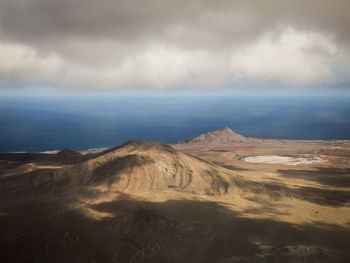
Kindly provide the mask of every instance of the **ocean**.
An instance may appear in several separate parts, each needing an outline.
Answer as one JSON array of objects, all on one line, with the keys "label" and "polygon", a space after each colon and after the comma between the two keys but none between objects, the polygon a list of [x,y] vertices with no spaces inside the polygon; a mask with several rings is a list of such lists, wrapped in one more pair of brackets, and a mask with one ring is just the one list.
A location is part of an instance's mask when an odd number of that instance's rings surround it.
[{"label": "ocean", "polygon": [[107,96],[9,97],[0,97],[0,152],[25,151],[44,151],[68,148],[75,150],[85,150],[93,148],[113,147],[126,141],[144,139],[172,143],[192,137],[227,126],[236,132],[249,137],[288,139],[324,139],[328,140],[345,139],[350,140],[350,97],[282,97],[215,95],[157,95],[139,96],[135,95]]}]

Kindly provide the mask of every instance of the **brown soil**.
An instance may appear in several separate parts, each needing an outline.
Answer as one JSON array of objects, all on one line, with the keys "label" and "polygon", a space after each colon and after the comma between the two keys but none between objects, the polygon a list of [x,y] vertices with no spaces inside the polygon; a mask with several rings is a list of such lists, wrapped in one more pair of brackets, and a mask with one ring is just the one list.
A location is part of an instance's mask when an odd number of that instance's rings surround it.
[{"label": "brown soil", "polygon": [[[129,142],[121,146],[101,152],[81,154],[68,150],[48,156],[44,154],[0,154],[0,262],[348,262],[349,257],[348,244],[350,237],[350,143],[346,141],[286,141],[245,138],[226,129],[215,132],[216,137],[203,135],[201,140],[191,140],[171,146],[147,141]],[[267,154],[312,156],[319,161],[308,165],[288,166],[284,165],[249,163],[236,160],[241,156]]]}]

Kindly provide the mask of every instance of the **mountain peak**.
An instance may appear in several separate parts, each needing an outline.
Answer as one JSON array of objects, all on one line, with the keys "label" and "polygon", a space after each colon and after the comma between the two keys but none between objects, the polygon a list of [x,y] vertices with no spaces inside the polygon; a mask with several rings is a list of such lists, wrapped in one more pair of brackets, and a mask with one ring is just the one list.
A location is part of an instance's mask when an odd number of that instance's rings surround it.
[{"label": "mountain peak", "polygon": [[187,143],[202,143],[219,144],[223,144],[236,142],[247,142],[248,140],[247,138],[235,132],[230,128],[226,126],[226,127],[210,132],[206,133],[185,141]]},{"label": "mountain peak", "polygon": [[219,131],[224,131],[233,132],[233,130],[226,126],[225,127],[218,130]]},{"label": "mountain peak", "polygon": [[136,194],[146,192],[172,191],[211,195],[216,195],[227,194],[232,191],[231,182],[232,178],[228,178],[226,172],[219,167],[209,162],[180,152],[168,145],[163,143],[141,140],[131,142],[110,152],[104,154],[63,171],[67,177],[72,179],[72,185],[79,186],[88,186],[93,188],[111,191]]}]

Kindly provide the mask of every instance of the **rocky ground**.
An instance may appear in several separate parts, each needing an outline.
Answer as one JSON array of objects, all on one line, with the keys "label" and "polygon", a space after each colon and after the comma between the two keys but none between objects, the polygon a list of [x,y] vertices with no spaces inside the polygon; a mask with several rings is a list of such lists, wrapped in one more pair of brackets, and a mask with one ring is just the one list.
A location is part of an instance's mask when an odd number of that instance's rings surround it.
[{"label": "rocky ground", "polygon": [[[0,262],[348,262],[349,256],[348,245],[350,238],[350,143],[346,141],[293,141],[246,138],[227,128],[170,146],[146,141],[130,142],[108,150],[82,154],[67,149],[58,153],[44,154],[0,154]],[[252,163],[240,161],[239,157],[270,154],[315,158],[317,162],[299,165]]]}]

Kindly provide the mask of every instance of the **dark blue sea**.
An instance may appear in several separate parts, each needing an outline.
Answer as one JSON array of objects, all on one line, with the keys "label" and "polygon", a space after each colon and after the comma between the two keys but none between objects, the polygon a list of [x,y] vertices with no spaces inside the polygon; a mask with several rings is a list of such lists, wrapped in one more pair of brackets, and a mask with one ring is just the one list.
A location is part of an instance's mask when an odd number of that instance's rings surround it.
[{"label": "dark blue sea", "polygon": [[227,126],[241,135],[266,138],[301,139],[350,139],[350,97],[259,97],[204,95],[152,95],[146,96],[122,95],[120,96],[80,96],[36,97],[0,97],[0,152],[17,151],[35,151],[56,150],[66,148],[78,150],[116,146],[128,140],[137,140],[142,138],[150,140],[172,143],[192,137]]}]

